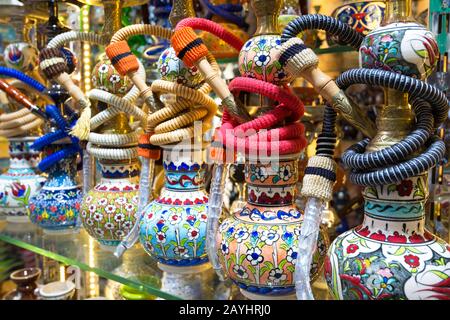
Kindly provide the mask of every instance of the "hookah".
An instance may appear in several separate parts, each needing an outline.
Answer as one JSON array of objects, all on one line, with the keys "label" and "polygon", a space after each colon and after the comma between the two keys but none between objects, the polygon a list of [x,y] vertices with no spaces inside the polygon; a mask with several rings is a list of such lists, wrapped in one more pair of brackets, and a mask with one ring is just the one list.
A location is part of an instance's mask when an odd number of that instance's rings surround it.
[{"label": "hookah", "polygon": [[[193,128],[188,126],[196,120],[204,118],[209,111],[199,109],[191,112],[186,116],[167,122],[168,127],[164,128],[164,123],[154,128],[148,126],[145,134],[140,137],[140,151],[142,168],[140,182],[140,196],[138,212],[142,213],[142,208],[148,204],[149,190],[149,181],[153,180],[154,161],[159,158],[159,148],[154,145],[174,143],[188,137],[193,137],[194,133]],[[132,35],[143,34],[157,36],[161,38],[172,39],[176,36],[173,31],[152,25],[133,25],[121,29],[112,37],[110,45],[106,49],[107,54],[117,70],[123,75],[127,75],[141,90],[141,94],[153,106],[153,95],[150,87],[140,81],[136,76],[136,68],[138,61],[135,56],[131,54],[130,50],[125,40]],[[219,96],[228,97],[227,103],[232,105],[233,101],[222,79],[218,76],[218,71],[212,68],[208,61],[216,61],[203,45],[198,46],[202,49],[200,57],[196,63],[197,70],[192,68],[194,63],[191,62],[189,69],[179,62],[176,56],[176,48],[170,48],[163,52],[159,64],[167,69],[160,68],[162,74],[167,80],[171,80],[170,76],[172,72],[183,74],[184,78],[178,77],[187,85],[197,86],[201,81],[200,73],[209,75],[205,79],[212,88],[221,87]],[[204,95],[210,90],[208,86],[203,85],[200,90],[195,91],[173,83],[161,83],[152,88],[157,91],[177,91],[179,95],[189,99],[188,92],[202,105],[206,105],[209,109],[216,108],[215,103]],[[218,25],[204,19],[187,19],[177,24],[177,29],[182,23],[191,24],[212,32],[229,42],[236,47],[241,47],[241,41]],[[171,12],[171,21],[177,21],[194,13],[191,1],[176,1]],[[115,255],[119,256],[136,242],[139,236],[139,229],[136,225],[127,238],[118,248]],[[158,123],[167,119],[166,110],[160,112],[156,112],[148,118],[149,123]],[[175,104],[175,109],[170,114],[175,114],[190,106],[185,102]],[[192,30],[191,38],[195,39],[195,34]],[[162,134],[167,131],[175,130],[167,134]],[[208,129],[207,123],[202,129]]]},{"label": "hookah", "polygon": [[[162,108],[151,113],[147,121],[148,140],[143,145],[149,148],[152,164],[159,155],[155,145],[164,147],[163,162],[166,173],[166,188],[156,200],[144,208],[148,200],[143,196],[143,211],[139,216],[140,222],[116,251],[116,255],[120,256],[124,250],[131,247],[139,237],[147,252],[158,259],[160,268],[165,271],[163,281],[166,290],[174,291],[185,297],[197,297],[201,286],[193,285],[202,283],[196,278],[203,275],[199,271],[208,268],[204,241],[207,216],[206,211],[207,195],[203,185],[206,166],[204,158],[205,146],[200,139],[201,133],[210,128],[212,119],[217,109],[217,104],[206,95],[211,89],[210,84],[202,83],[203,78],[200,73],[204,69],[208,74],[207,80],[226,88],[225,82],[217,77],[218,67],[213,57],[200,42],[200,62],[192,61],[189,67],[179,61],[176,55],[177,49],[170,48],[163,52],[158,64],[166,69],[160,68],[163,80],[156,80],[151,87],[152,92],[173,93],[179,98],[174,104],[168,103]],[[178,23],[175,32],[155,26],[144,25],[130,26],[122,29],[115,34],[106,52],[115,64],[117,70],[133,79],[132,59],[126,56],[127,62],[116,58],[121,54],[122,58],[128,50],[123,39],[132,34],[144,33],[171,38],[173,44],[179,26],[184,25],[183,29],[193,40],[197,36],[187,25],[202,28],[228,40],[235,47],[239,48],[243,45],[238,39],[218,25],[204,19],[185,19]],[[170,18],[174,24],[181,19],[194,13],[191,1],[175,1]],[[179,159],[175,156],[181,146],[194,137],[194,145],[180,154]],[[194,123],[202,119],[202,126],[196,129]],[[223,97],[230,97],[226,90],[221,90]],[[141,194],[144,182],[141,175]],[[191,110],[192,103],[199,106]],[[162,219],[155,218],[164,215]],[[201,61],[204,56],[207,60]],[[197,68],[192,67],[197,63]]]},{"label": "hookah", "polygon": [[[208,218],[210,222],[208,233],[209,241],[208,246],[209,256],[214,268],[222,279],[227,275],[241,288],[241,292],[250,299],[284,299],[292,297],[293,287],[293,263],[297,258],[296,245],[303,214],[294,205],[295,188],[298,178],[298,153],[307,145],[303,133],[303,125],[298,122],[303,114],[303,105],[301,101],[281,86],[287,83],[291,76],[279,65],[281,42],[278,30],[278,15],[281,9],[281,1],[251,1],[257,20],[257,28],[256,35],[245,43],[240,52],[239,65],[242,76],[231,81],[229,89],[236,94],[242,91],[258,94],[280,103],[273,108],[268,108],[255,119],[251,119],[243,106],[239,111],[229,108],[224,111],[221,128],[217,133],[212,153],[216,160],[211,185]],[[223,160],[232,160],[231,150],[245,154],[245,175],[248,191],[247,202],[242,209],[234,212],[219,225],[218,221],[221,213],[224,167]],[[327,241],[325,233],[318,242],[319,249],[316,256],[313,274],[317,275],[323,261]]]},{"label": "hookah", "polygon": [[[38,138],[33,136],[33,133],[38,133],[44,121],[47,117],[45,113],[34,103],[15,87],[3,80],[0,81],[0,90],[4,91],[7,95],[23,107],[19,110],[0,115],[0,135],[7,137],[9,141],[10,165],[7,171],[0,176],[0,213],[5,216],[8,222],[28,222],[26,208],[30,197],[37,193],[42,186],[46,179],[38,173],[36,169],[40,156],[38,151],[32,149],[31,144]],[[0,67],[0,74],[17,80],[13,82],[17,85],[19,81],[27,85],[28,92],[31,88],[36,92],[47,100],[51,100],[45,94],[45,88],[42,84],[18,70],[4,67]]]},{"label": "hookah", "polygon": [[[84,181],[83,192],[85,196],[81,206],[81,221],[90,235],[99,240],[102,248],[110,250],[116,246],[133,226],[137,191],[138,187],[137,180],[139,173],[139,166],[136,159],[137,155],[137,143],[139,132],[130,128],[128,124],[128,119],[124,113],[134,116],[137,121],[145,121],[145,112],[133,105],[140,92],[135,86],[122,98],[114,95],[124,93],[129,89],[127,84],[130,80],[121,78],[110,64],[105,61],[100,61],[96,68],[97,72],[96,77],[97,85],[112,92],[96,89],[91,90],[86,96],[73,82],[66,72],[66,62],[58,51],[67,42],[76,40],[85,41],[100,45],[105,45],[113,32],[119,28],[121,7],[122,1],[104,1],[105,11],[105,23],[102,35],[86,32],[71,31],[58,35],[49,42],[46,48],[41,51],[41,68],[48,78],[54,78],[65,87],[75,101],[83,109],[80,118],[70,133],[87,143],[83,158],[83,173]],[[91,155],[99,159],[102,166],[102,181],[92,189]],[[99,101],[98,106],[103,109],[91,119],[91,107],[89,99]],[[145,69],[139,64],[137,75],[145,82]],[[123,6],[139,4],[135,1],[123,3]],[[89,132],[100,127],[101,133]],[[90,202],[96,200],[96,204]]]},{"label": "hookah", "polygon": [[[387,2],[385,20],[381,27],[371,32],[365,37],[334,19],[323,15],[309,15],[295,20],[285,29],[283,36],[286,40],[306,29],[321,29],[340,37],[340,41],[351,45],[360,52],[360,63],[363,68],[346,71],[336,79],[336,84],[343,90],[356,83],[385,87],[385,103],[378,112],[376,135],[371,139],[366,139],[349,148],[341,157],[345,166],[352,169],[349,179],[355,184],[364,186],[365,216],[361,225],[338,236],[331,245],[325,263],[325,274],[330,291],[335,299],[448,299],[445,279],[436,275],[448,276],[449,254],[448,245],[425,229],[425,203],[428,197],[427,171],[443,158],[446,145],[432,132],[447,118],[448,102],[444,94],[434,87],[422,81],[433,71],[439,54],[433,34],[411,18],[411,0],[395,0]],[[320,206],[310,205],[305,213],[305,220],[314,221],[302,234],[305,238],[313,238],[320,212]],[[318,143],[317,154],[327,154],[331,157],[334,146],[331,140],[326,143]],[[326,199],[306,190],[301,190],[310,203],[322,201]],[[312,299],[312,295],[305,286],[299,286],[298,296],[305,299]],[[330,123],[324,137],[331,139],[334,123]],[[299,272],[299,282],[304,284],[307,279],[304,266],[303,274]],[[336,114],[328,107],[327,121],[332,121]],[[311,248],[304,247],[304,251],[310,255]],[[316,177],[311,176],[311,182],[322,174],[316,173]],[[289,47],[290,39],[282,45]]]},{"label": "hookah", "polygon": [[[68,97],[67,92],[56,83],[52,83],[50,88],[45,90],[55,103],[45,106],[45,112],[49,121],[46,129],[48,133],[35,141],[32,146],[36,150],[42,151],[46,156],[38,165],[39,170],[48,174],[47,180],[39,192],[31,197],[27,207],[29,220],[43,229],[45,233],[65,233],[77,230],[82,193],[81,186],[77,178],[77,156],[81,151],[78,138],[68,136],[69,132],[77,120],[77,115],[65,102]],[[48,1],[50,15],[46,27],[46,36],[49,40],[67,28],[59,24],[57,1]],[[75,70],[77,61],[72,52],[65,48],[57,48],[64,57],[67,73],[71,73]]]}]

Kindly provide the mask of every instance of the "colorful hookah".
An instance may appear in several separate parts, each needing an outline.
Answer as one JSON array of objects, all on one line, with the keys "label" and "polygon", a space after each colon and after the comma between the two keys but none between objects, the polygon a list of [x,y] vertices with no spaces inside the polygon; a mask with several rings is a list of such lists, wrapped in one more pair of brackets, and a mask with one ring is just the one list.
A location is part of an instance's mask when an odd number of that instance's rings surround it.
[{"label": "colorful hookah", "polygon": [[[160,61],[162,77],[168,80],[176,79],[177,83],[165,81],[158,81],[150,88],[144,83],[140,83],[135,71],[138,61],[131,53],[125,40],[128,36],[139,34],[146,34],[171,39],[173,43],[186,46],[190,41],[197,38],[194,32],[189,25],[212,32],[240,49],[241,43],[238,39],[218,25],[204,19],[186,19],[179,23],[174,31],[151,25],[136,25],[123,28],[114,35],[106,51],[117,70],[123,75],[127,75],[141,90],[141,94],[150,106],[154,106],[152,90],[156,92],[169,92],[174,93],[181,98],[179,102],[159,110],[153,110],[148,119],[148,123],[145,134],[141,136],[139,153],[141,157],[141,162],[146,169],[141,171],[139,210],[138,217],[142,217],[142,209],[148,204],[149,192],[149,181],[153,181],[153,173],[154,161],[159,158],[159,145],[166,145],[173,144],[200,133],[194,132],[193,123],[198,120],[204,120],[199,129],[208,130],[211,125],[209,120],[214,114],[217,107],[213,100],[205,94],[212,88],[217,92],[219,97],[228,98],[227,103],[232,105],[234,101],[224,82],[218,75],[218,68],[212,68],[211,64],[215,65],[215,61],[201,41],[195,44],[194,52],[199,55],[193,58],[191,51],[184,50],[183,57],[190,57],[188,68],[181,63],[175,55],[185,47],[167,49],[162,55]],[[184,159],[189,162],[198,161],[190,166],[191,174],[185,176],[194,181],[187,184],[194,190],[193,182],[201,188],[205,168],[204,160],[200,160],[203,147],[202,143],[193,145],[197,152],[193,152],[195,158]],[[177,21],[187,16],[194,15],[191,1],[176,1],[171,12],[171,21]],[[118,257],[135,243],[139,236],[141,228],[135,227],[125,241],[123,241],[116,252]],[[175,263],[179,260],[188,262],[192,256],[171,253],[172,257],[168,258],[162,255],[162,260]],[[179,27],[190,37],[179,41],[174,41]],[[199,248],[195,248],[196,256],[196,264],[206,262],[205,258]],[[171,165],[168,157],[166,161],[166,171],[174,170],[178,171],[187,170],[182,166],[178,169]],[[192,206],[200,208],[205,205],[204,197],[199,195],[198,204],[192,203]],[[198,90],[192,90],[189,86],[197,87],[202,81],[201,74],[206,75],[207,84],[202,84]],[[203,107],[190,110],[190,100]],[[178,207],[177,211],[183,210],[178,202],[172,204]],[[199,237],[198,231],[189,234]],[[173,73],[180,73],[177,77],[171,78]],[[189,110],[185,115],[179,113],[184,110]],[[169,157],[172,152],[168,151],[164,153]],[[167,121],[171,116],[175,116],[173,120]],[[200,222],[201,213],[196,219]],[[174,179],[167,178],[167,182]],[[179,183],[184,184],[184,180]]]},{"label": "colorful hookah", "polygon": [[[42,78],[37,71],[38,65],[38,50],[30,44],[20,41],[26,37],[25,31],[19,34],[19,42],[9,44],[4,50],[4,62],[7,68],[1,67],[0,74],[11,79],[3,81],[0,89],[5,92],[22,107],[18,110],[11,109],[6,113],[0,115],[0,134],[9,140],[10,165],[7,171],[0,176],[0,213],[5,216],[9,222],[28,222],[26,207],[31,196],[37,193],[46,180],[36,171],[40,156],[39,152],[31,148],[32,143],[36,140],[41,133],[42,125],[46,116],[37,106],[43,103],[52,101],[44,92],[46,88],[41,84]],[[22,89],[24,94],[17,90]]]},{"label": "colorful hookah", "polygon": [[[53,83],[46,91],[55,103],[45,106],[45,112],[49,121],[46,127],[47,134],[35,141],[32,146],[36,150],[42,151],[45,156],[38,166],[41,171],[48,174],[47,180],[41,190],[30,199],[28,207],[28,214],[31,221],[40,227],[47,233],[59,233],[72,232],[78,225],[78,220],[82,195],[81,185],[77,178],[77,157],[80,151],[78,138],[70,137],[68,133],[77,121],[78,116],[65,102],[69,95],[60,85]],[[49,1],[49,10],[51,14],[47,23],[47,36],[48,40],[66,29],[59,24],[57,5],[57,1]],[[71,51],[65,48],[59,48],[60,53],[64,55],[68,74],[72,73],[76,67],[77,60]]]},{"label": "colorful hookah", "polygon": [[[238,285],[245,296],[252,299],[291,299],[294,291],[293,276],[298,244],[297,239],[303,219],[302,214],[294,203],[298,173],[298,159],[300,151],[307,145],[303,133],[303,125],[298,122],[303,114],[303,103],[282,86],[287,84],[292,77],[279,63],[281,52],[281,40],[278,29],[278,16],[281,9],[281,1],[251,1],[257,18],[257,30],[255,36],[245,43],[239,55],[239,66],[242,76],[231,81],[229,89],[236,94],[242,91],[258,94],[280,103],[273,108],[266,108],[266,112],[253,120],[242,106],[239,111],[229,108],[224,111],[221,128],[216,137],[214,153],[218,162],[215,166],[212,178],[208,216],[212,221],[207,235],[211,237],[208,247],[212,264],[222,277],[226,274]],[[223,159],[234,161],[231,155],[232,151],[242,152],[245,156],[245,178],[247,183],[248,195],[247,202],[242,209],[234,212],[218,226],[218,219],[221,214],[224,166],[219,162]],[[317,276],[323,262],[328,241],[325,233],[321,233],[312,271],[313,279]]]},{"label": "colorful hookah", "polygon": [[[411,0],[396,0],[387,2],[385,20],[382,26],[364,37],[332,18],[320,15],[310,15],[293,21],[285,30],[284,35],[286,40],[305,29],[322,29],[340,37],[340,41],[359,49],[361,68],[346,71],[336,79],[336,84],[343,90],[352,85],[358,83],[385,87],[385,105],[380,108],[377,121],[378,133],[371,139],[366,139],[348,149],[342,156],[343,164],[352,170],[350,180],[354,183],[365,187],[363,194],[365,201],[365,216],[363,224],[338,236],[330,247],[325,264],[325,274],[330,291],[335,299],[448,299],[448,287],[450,255],[449,245],[425,229],[425,203],[428,197],[427,171],[437,164],[445,154],[445,144],[432,132],[447,118],[448,102],[444,94],[434,87],[422,81],[433,71],[439,54],[434,35],[411,18]],[[315,207],[305,213],[305,219],[311,219],[318,214]],[[334,146],[323,144],[321,149],[331,151]],[[328,118],[332,120],[335,115],[330,108]],[[321,197],[306,193],[310,200]]]},{"label": "colorful hookah", "polygon": [[[4,91],[10,98],[14,100],[22,107],[18,110],[0,115],[0,135],[4,136],[8,139],[9,143],[10,165],[7,171],[0,176],[0,213],[6,217],[7,221],[12,222],[28,222],[26,207],[27,207],[30,197],[36,194],[40,190],[46,179],[37,172],[37,165],[41,156],[38,151],[32,148],[32,144],[38,137],[42,125],[47,116],[39,107],[20,91],[10,84],[12,82],[17,85],[21,82],[26,85],[27,91],[33,90],[32,94],[38,93],[42,96],[45,96],[44,92],[46,88],[42,84],[18,70],[4,67],[0,67],[0,74],[16,80],[8,82],[0,80],[0,90]],[[49,97],[45,98],[50,101]]]}]

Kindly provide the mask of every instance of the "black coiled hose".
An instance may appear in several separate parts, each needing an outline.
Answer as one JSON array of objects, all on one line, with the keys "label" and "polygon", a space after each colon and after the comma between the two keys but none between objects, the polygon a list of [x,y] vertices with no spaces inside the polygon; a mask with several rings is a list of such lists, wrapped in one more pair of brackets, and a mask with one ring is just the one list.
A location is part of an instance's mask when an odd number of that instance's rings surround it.
[{"label": "black coiled hose", "polygon": [[318,137],[316,147],[316,155],[331,158],[334,156],[334,152],[337,140],[336,129],[335,131],[337,114],[330,105],[327,104],[325,107],[322,128],[322,130]]},{"label": "black coiled hose", "polygon": [[295,37],[302,32],[308,30],[323,30],[330,34],[339,38],[340,42],[347,44],[354,48],[356,50],[358,50],[364,38],[364,36],[356,31],[348,25],[331,17],[319,14],[309,14],[297,18],[290,22],[285,28],[282,33],[281,38],[282,44],[290,39]]},{"label": "black coiled hose", "polygon": [[[444,93],[433,86],[420,80],[396,73],[381,70],[360,68],[346,71],[336,79],[336,84],[343,90],[354,84],[365,84],[386,87],[409,94],[409,100],[416,114],[416,128],[403,140],[382,150],[364,153],[370,141],[366,139],[354,145],[344,152],[342,159],[344,165],[352,169],[350,179],[353,183],[364,186],[384,185],[399,182],[410,177],[418,175],[428,170],[441,160],[445,154],[445,145],[443,141],[433,134],[434,129],[447,119],[449,104]],[[364,37],[349,26],[331,17],[318,15],[305,15],[290,22],[282,33],[282,43],[306,30],[320,29],[338,37],[340,41],[358,50]],[[331,108],[327,107],[324,116],[324,126],[322,134],[323,138],[317,141],[316,155],[329,155],[334,153],[334,146],[331,142],[330,130],[334,130],[333,120],[336,116],[336,112]],[[424,146],[428,146],[426,150],[420,155],[406,161],[403,161],[419,150]]]}]

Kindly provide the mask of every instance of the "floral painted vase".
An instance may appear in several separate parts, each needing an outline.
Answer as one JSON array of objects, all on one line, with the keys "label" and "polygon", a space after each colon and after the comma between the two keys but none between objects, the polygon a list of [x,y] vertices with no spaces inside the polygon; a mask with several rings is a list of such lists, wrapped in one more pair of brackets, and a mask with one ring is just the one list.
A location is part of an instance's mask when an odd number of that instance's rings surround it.
[{"label": "floral painted vase", "polygon": [[163,51],[157,63],[157,68],[162,80],[176,83],[187,86],[191,88],[195,88],[202,84],[204,79],[197,67],[188,68],[177,56],[173,48],[169,47]]},{"label": "floral painted vase", "polygon": [[364,192],[365,202],[365,216],[363,224],[354,229],[346,232],[337,237],[330,248],[325,265],[325,274],[330,291],[334,298],[339,299],[375,300],[386,299],[410,299],[414,300],[433,299],[449,299],[450,269],[450,246],[429,232],[425,228],[425,202],[428,196],[428,186],[426,175],[422,175],[387,186],[367,187]]},{"label": "floral painted vase", "polygon": [[292,77],[281,65],[279,61],[281,51],[281,39],[280,35],[261,35],[252,38],[245,43],[240,52],[239,57],[239,71],[241,76],[253,78],[267,82],[270,82],[278,85],[282,85],[290,82]]},{"label": "floral painted vase", "polygon": [[[58,233],[67,231],[76,228],[79,215],[82,197],[82,189],[77,177],[76,155],[62,159],[48,170],[48,178],[41,190],[31,198],[28,207],[28,212],[30,220],[48,233]],[[64,145],[52,144],[44,152],[47,156],[65,147]]]},{"label": "floral painted vase", "polygon": [[100,160],[102,177],[99,184],[87,193],[83,199],[81,210],[81,219],[84,227],[89,234],[98,241],[104,250],[114,251],[116,247],[130,231],[136,220],[135,216],[138,202],[139,178],[140,168],[137,160],[132,160],[128,163],[122,163],[115,161]]},{"label": "floral painted vase", "polygon": [[[218,255],[223,269],[234,282],[240,287],[243,294],[249,298],[282,298],[291,298],[295,293],[295,286],[293,278],[297,256],[298,240],[303,219],[303,215],[294,204],[296,188],[296,184],[298,180],[298,161],[294,156],[276,163],[246,162],[245,167],[245,178],[247,183],[248,193],[247,202],[242,210],[236,211],[220,225],[217,239],[218,245]],[[328,239],[325,232],[321,231],[314,256],[311,271],[311,277],[313,281],[317,278],[319,271],[322,267],[328,244]]]},{"label": "floral painted vase", "polygon": [[210,267],[204,263],[208,261],[205,245],[208,197],[205,187],[205,173],[208,165],[204,162],[205,156],[205,150],[196,150],[187,148],[180,150],[164,145],[163,164],[165,172],[165,186],[159,197],[149,204],[144,210],[140,225],[140,241],[147,253],[158,260],[160,268],[165,271],[178,272],[194,271]]},{"label": "floral painted vase", "polygon": [[113,66],[110,60],[106,56],[102,56],[99,62],[95,66],[93,70],[92,84],[98,89],[117,94],[122,95],[126,94],[132,87],[132,83],[128,77],[121,76],[116,70]]},{"label": "floral painted vase", "polygon": [[26,206],[28,205],[30,197],[38,193],[46,180],[43,176],[37,174],[36,168],[40,158],[39,153],[31,148],[35,138],[30,137],[28,138],[9,138],[9,144],[10,166],[6,172],[0,175],[0,214],[6,216],[6,219],[11,222],[28,222]]},{"label": "floral painted vase", "polygon": [[423,79],[429,76],[437,64],[439,56],[439,50],[433,33],[420,24],[411,22],[409,23],[393,23],[379,28],[366,36],[360,48],[360,65],[364,68],[375,68],[408,75],[416,78]]}]

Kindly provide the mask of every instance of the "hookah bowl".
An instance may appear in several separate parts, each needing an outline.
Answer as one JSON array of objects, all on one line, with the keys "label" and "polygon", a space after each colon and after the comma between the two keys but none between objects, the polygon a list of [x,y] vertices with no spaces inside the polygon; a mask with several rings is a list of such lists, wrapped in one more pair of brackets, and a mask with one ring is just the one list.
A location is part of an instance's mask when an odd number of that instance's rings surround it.
[{"label": "hookah bowl", "polygon": [[163,149],[163,165],[165,172],[165,185],[159,197],[149,204],[143,211],[143,215],[140,224],[140,241],[147,253],[158,260],[160,269],[174,273],[196,273],[210,268],[205,247],[208,195],[205,189],[205,176],[207,165],[204,161],[205,157],[205,149],[196,149],[192,146],[186,146],[181,151],[179,145],[172,146],[166,145]]},{"label": "hookah bowl", "polygon": [[[325,264],[325,275],[331,294],[337,299],[373,300],[378,299],[448,299],[448,279],[450,279],[450,246],[446,243],[425,229],[425,205],[429,193],[426,169],[422,173],[411,175],[398,182],[366,186],[363,192],[365,217],[361,225],[338,236],[330,247]],[[409,22],[408,15],[403,13],[395,17],[407,22],[392,22],[368,34],[360,47],[360,62],[363,67],[388,70],[422,80],[429,76],[436,64],[438,51],[433,34],[417,23]],[[366,149],[370,152],[378,151],[391,146],[405,138],[411,131],[414,118],[404,93],[389,88],[386,93],[386,105],[381,107],[377,121],[379,130]],[[397,2],[400,8],[407,8],[411,1],[389,1],[387,7]],[[418,86],[409,90],[411,94],[423,85],[419,82]],[[396,177],[399,173],[393,167],[391,171]],[[417,120],[421,113],[416,109]],[[418,102],[412,99],[412,106]],[[435,112],[433,103],[429,103]],[[423,95],[422,99],[430,98]],[[433,87],[433,92],[438,93]]]},{"label": "hookah bowl", "polygon": [[38,193],[47,178],[38,174],[36,169],[40,158],[39,152],[31,148],[36,137],[15,137],[9,139],[9,145],[10,165],[7,171],[0,175],[0,213],[6,217],[7,221],[12,222],[28,222],[27,211],[27,206],[31,197]]}]

